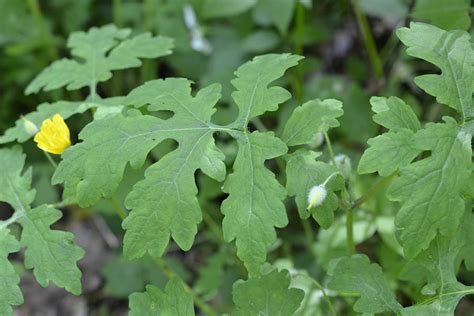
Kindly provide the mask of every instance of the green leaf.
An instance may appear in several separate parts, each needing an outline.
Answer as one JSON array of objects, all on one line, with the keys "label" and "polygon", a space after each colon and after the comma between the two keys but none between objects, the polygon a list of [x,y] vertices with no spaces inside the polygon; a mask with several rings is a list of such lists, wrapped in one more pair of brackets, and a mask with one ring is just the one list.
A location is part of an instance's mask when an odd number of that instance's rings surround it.
[{"label": "green leaf", "polygon": [[68,40],[68,46],[74,59],[64,58],[54,62],[40,73],[26,88],[26,94],[38,92],[42,89],[48,91],[66,86],[67,90],[75,90],[86,86],[93,87],[98,83],[110,79],[112,75],[111,71],[142,66],[139,58],[154,58],[171,54],[173,43],[171,39],[164,37],[152,37],[150,33],[145,33],[128,38],[131,31],[127,29],[118,29],[113,25],[108,25],[100,28],[94,27],[87,32],[76,32],[71,34]]},{"label": "green leaf", "polygon": [[464,188],[468,186],[472,161],[471,135],[467,133],[450,117],[444,117],[446,123],[428,124],[425,129],[418,131],[415,136],[415,147],[421,150],[430,150],[432,155],[400,169],[400,177],[394,180],[388,191],[389,198],[393,201],[402,201],[402,206],[396,217],[397,236],[407,257],[414,257],[423,249],[427,248],[438,232],[445,236],[453,236],[457,229],[464,211],[464,202],[462,195]]},{"label": "green leaf", "polygon": [[45,205],[32,209],[30,205],[35,196],[35,191],[30,189],[31,185],[31,169],[21,175],[25,159],[18,146],[11,149],[0,149],[0,165],[6,169],[0,175],[0,200],[8,203],[15,209],[15,213],[8,221],[0,222],[0,230],[4,229],[8,224],[16,222],[20,223],[22,227],[20,245],[26,247],[25,256],[25,267],[29,269],[34,268],[34,274],[39,284],[44,287],[48,285],[49,281],[53,281],[57,286],[62,287],[74,294],[78,295],[81,291],[80,277],[81,273],[76,265],[76,261],[83,257],[84,253],[82,249],[74,245],[72,234],[50,229],[50,225],[54,224],[62,216],[61,212]]},{"label": "green leaf", "polygon": [[287,167],[286,171],[287,177],[287,182],[286,187],[290,196],[295,196],[295,198],[299,214],[302,219],[307,219],[310,215],[317,221],[320,226],[326,229],[330,227],[334,220],[334,211],[339,207],[339,200],[337,196],[334,192],[342,189],[344,185],[344,178],[339,174],[331,178],[326,185],[326,189],[328,194],[322,205],[308,209],[308,194],[312,187],[324,183],[328,177],[338,172],[337,168],[325,162],[315,160],[320,154],[315,152],[304,150],[300,150],[290,155],[287,159]]},{"label": "green leaf", "polygon": [[291,279],[287,270],[278,271],[274,271],[256,278],[252,278],[246,281],[237,281],[233,287],[233,300],[236,306],[232,316],[263,315],[269,316],[274,315],[290,316],[294,314],[299,307],[304,296],[304,292],[301,289],[289,288]]},{"label": "green leaf", "polygon": [[463,297],[470,294],[474,294],[474,286],[466,286],[457,280],[456,275],[458,268],[458,262],[457,258],[462,250],[468,243],[467,235],[471,234],[471,231],[474,220],[473,214],[469,210],[465,215],[455,237],[449,238],[439,235],[433,240],[429,248],[421,253],[412,261],[420,267],[419,273],[426,283],[422,290],[423,295],[432,295],[420,304],[405,308],[401,312],[402,315],[454,315],[455,310],[458,303]]},{"label": "green leaf", "polygon": [[371,173],[376,171],[382,176],[388,176],[400,168],[406,166],[419,154],[420,150],[414,147],[415,134],[411,131],[407,129],[403,129],[396,132],[388,132],[374,138],[368,140],[369,147],[364,153],[358,165],[358,173],[361,174]]},{"label": "green leaf", "polygon": [[217,294],[219,289],[223,282],[224,278],[224,267],[229,257],[229,251],[226,250],[228,249],[224,247],[221,250],[207,259],[207,264],[199,270],[199,276],[193,289],[198,293],[204,295],[206,299],[212,298]]},{"label": "green leaf", "polygon": [[270,21],[279,30],[282,35],[286,34],[289,26],[294,14],[296,0],[259,0],[257,7],[256,5],[257,14],[262,14],[266,15],[266,20]]},{"label": "green leaf", "polygon": [[286,124],[281,139],[289,146],[308,144],[312,142],[316,133],[321,132],[326,132],[331,128],[337,127],[340,125],[337,118],[343,115],[342,104],[340,101],[333,99],[322,100],[316,99],[307,102],[296,108],[292,113]]},{"label": "green leaf", "polygon": [[328,273],[331,277],[328,286],[331,289],[340,292],[341,294],[360,295],[353,308],[357,313],[377,313],[388,312],[397,313],[402,307],[396,300],[394,293],[391,290],[380,266],[376,264],[371,264],[369,258],[364,255],[357,254],[351,257],[346,257],[335,259],[330,263],[330,267]]},{"label": "green leaf", "polygon": [[265,261],[267,250],[276,242],[276,233],[274,227],[284,228],[288,223],[285,207],[282,201],[286,196],[286,190],[275,178],[274,174],[266,168],[264,164],[265,160],[271,159],[287,153],[287,146],[271,132],[262,133],[258,132],[239,134],[237,139],[239,150],[233,166],[233,173],[226,179],[223,190],[230,195],[222,204],[221,210],[224,215],[223,225],[224,237],[228,243],[236,238],[237,253],[244,263],[251,275],[259,275],[260,267]]},{"label": "green leaf", "polygon": [[387,98],[381,97],[373,97],[369,100],[372,106],[372,111],[376,113],[373,117],[374,122],[391,130],[396,130],[404,128],[415,132],[420,129],[420,123],[416,115],[413,111],[411,107],[398,97],[391,97]]},{"label": "green leaf", "polygon": [[412,15],[417,19],[424,20],[446,30],[454,30],[458,29],[469,30],[471,23],[470,10],[471,8],[469,0],[451,0],[447,1],[443,0],[417,0]]},{"label": "green leaf", "polygon": [[358,165],[358,173],[363,174],[377,172],[382,176],[388,176],[402,167],[406,166],[422,151],[415,146],[415,132],[419,130],[420,124],[416,116],[409,106],[399,98],[393,97],[388,98],[376,97],[371,98],[372,109],[376,113],[373,118],[375,122],[389,129],[389,131],[368,141],[369,147],[364,153]]},{"label": "green leaf", "polygon": [[51,229],[50,226],[59,220],[63,216],[60,211],[46,205],[42,205],[27,212],[25,216],[18,220],[22,226],[21,245],[26,247],[25,258],[25,267],[33,270],[36,279],[41,286],[46,287],[50,281],[76,295],[81,294],[81,272],[76,265],[76,261],[80,260],[84,255],[84,251],[79,247],[74,244],[74,235],[70,233]]},{"label": "green leaf", "polygon": [[2,166],[2,172],[0,172],[0,201],[5,202],[11,205],[15,211],[13,216],[18,217],[24,216],[34,199],[35,195],[35,191],[31,189],[31,169],[29,169],[23,174],[22,174],[26,156],[21,151],[20,147],[16,146],[12,149],[0,149],[0,166]]},{"label": "green leaf", "polygon": [[282,76],[288,68],[297,64],[302,57],[288,54],[270,54],[259,56],[239,67],[235,74],[237,78],[231,81],[236,90],[232,96],[239,109],[239,115],[236,121],[230,125],[244,131],[230,133],[237,140],[239,151],[233,166],[233,173],[226,179],[223,190],[230,195],[222,204],[221,210],[224,215],[223,226],[224,238],[228,243],[236,238],[237,253],[244,263],[251,275],[259,275],[260,267],[266,260],[266,253],[269,248],[276,240],[276,233],[274,227],[283,227],[287,225],[288,221],[285,208],[282,201],[286,196],[286,191],[264,164],[266,160],[281,156],[287,152],[287,146],[271,132],[263,133],[257,132],[247,133],[247,125],[249,120],[268,111],[275,111],[281,103],[287,100],[292,95],[286,90],[277,86],[267,87],[270,83]]},{"label": "green leaf", "polygon": [[245,12],[256,4],[258,0],[205,0],[202,9],[202,13],[204,18],[219,18],[231,16],[239,14]]},{"label": "green leaf", "polygon": [[147,285],[145,293],[135,293],[130,296],[129,300],[130,316],[141,316],[172,315],[180,316],[195,315],[194,310],[192,294],[186,291],[181,281],[177,278],[172,278],[167,284],[164,291],[153,285]]},{"label": "green leaf", "polygon": [[282,76],[287,69],[297,64],[303,57],[295,55],[285,54],[270,54],[255,57],[252,61],[246,63],[239,67],[235,73],[236,77],[231,82],[236,89],[232,96],[239,109],[239,116],[234,124],[242,129],[246,129],[248,123],[251,119],[268,111],[273,111],[277,110],[279,105],[289,99],[292,95],[286,90],[277,86],[268,87],[269,84]]},{"label": "green leaf", "polygon": [[9,261],[7,256],[11,253],[18,252],[20,249],[20,245],[16,239],[10,234],[8,228],[2,227],[0,221],[0,292],[2,293],[0,296],[0,315],[12,315],[12,310],[11,305],[21,305],[23,302],[23,297],[20,289],[18,285],[20,281],[20,278],[14,269],[13,265]]},{"label": "green leaf", "polygon": [[448,105],[459,112],[463,115],[463,120],[474,115],[474,111],[472,107],[472,97],[473,69],[472,61],[474,57],[469,34],[463,31],[450,31],[448,32],[431,25],[420,23],[411,23],[409,28],[404,27],[398,30],[397,34],[400,39],[407,47],[407,53],[411,56],[419,58],[431,63],[441,69],[441,74],[431,74],[419,76],[415,78],[415,83],[422,89],[429,94],[435,97],[439,103]]}]

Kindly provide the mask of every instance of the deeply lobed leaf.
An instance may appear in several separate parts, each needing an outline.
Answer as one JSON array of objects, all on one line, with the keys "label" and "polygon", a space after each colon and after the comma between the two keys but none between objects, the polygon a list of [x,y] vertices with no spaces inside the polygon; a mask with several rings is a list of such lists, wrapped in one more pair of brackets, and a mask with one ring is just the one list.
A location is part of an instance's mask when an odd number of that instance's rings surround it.
[{"label": "deeply lobed leaf", "polygon": [[240,315],[244,316],[249,315],[264,315],[268,316],[275,315],[289,316],[294,314],[299,307],[304,296],[304,292],[300,289],[290,288],[290,276],[287,270],[279,271],[275,270],[267,274],[244,281],[237,281],[233,287],[233,298],[236,308],[232,314],[236,316]]},{"label": "deeply lobed leaf", "polygon": [[38,92],[42,89],[48,91],[60,88],[64,86],[69,90],[75,90],[86,86],[93,87],[98,83],[110,79],[112,75],[111,71],[122,69],[137,67],[141,65],[140,58],[154,58],[170,54],[173,46],[173,41],[165,37],[152,37],[150,33],[145,33],[129,38],[130,29],[119,29],[113,25],[107,25],[99,28],[93,27],[87,32],[76,32],[71,34],[68,40],[68,46],[74,59],[64,58],[54,62],[46,68],[30,83],[26,89],[27,94]]},{"label": "deeply lobed leaf", "polygon": [[472,61],[474,58],[473,50],[471,46],[470,37],[468,33],[460,30],[452,31],[445,31],[434,26],[422,23],[416,23],[412,22],[409,28],[400,28],[397,32],[398,37],[407,47],[407,53],[412,56],[425,60],[435,65],[441,69],[441,74],[432,74],[419,76],[415,78],[415,83],[430,95],[434,96],[439,103],[448,105],[462,114],[463,120],[474,115],[474,111],[472,105],[472,95],[473,69]]},{"label": "deeply lobed leaf", "polygon": [[355,256],[335,259],[330,263],[330,267],[328,273],[331,277],[328,286],[331,289],[343,293],[360,295],[354,306],[355,311],[361,313],[377,313],[388,312],[397,313],[402,307],[396,300],[395,296],[391,290],[381,268],[376,264],[371,264],[368,257],[364,255],[353,255]]}]

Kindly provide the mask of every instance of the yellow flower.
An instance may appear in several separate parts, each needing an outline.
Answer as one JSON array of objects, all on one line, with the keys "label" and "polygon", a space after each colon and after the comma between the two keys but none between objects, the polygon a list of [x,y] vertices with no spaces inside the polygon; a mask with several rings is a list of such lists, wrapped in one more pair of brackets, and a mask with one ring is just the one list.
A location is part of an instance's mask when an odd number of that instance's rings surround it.
[{"label": "yellow flower", "polygon": [[52,119],[47,119],[43,121],[41,128],[34,138],[34,140],[37,144],[38,147],[44,151],[54,154],[59,154],[63,153],[66,148],[70,146],[70,132],[68,127],[63,119],[59,114],[55,114]]}]

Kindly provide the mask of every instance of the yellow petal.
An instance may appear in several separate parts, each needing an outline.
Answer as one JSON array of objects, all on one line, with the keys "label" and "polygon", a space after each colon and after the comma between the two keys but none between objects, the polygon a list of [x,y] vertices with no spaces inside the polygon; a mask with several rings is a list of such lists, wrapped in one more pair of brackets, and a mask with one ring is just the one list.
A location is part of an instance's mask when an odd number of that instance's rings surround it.
[{"label": "yellow petal", "polygon": [[66,148],[70,146],[70,132],[68,127],[63,118],[59,114],[55,114],[52,119],[47,119],[43,121],[41,128],[39,132],[34,138],[34,140],[39,148],[47,152],[54,154],[61,154]]}]

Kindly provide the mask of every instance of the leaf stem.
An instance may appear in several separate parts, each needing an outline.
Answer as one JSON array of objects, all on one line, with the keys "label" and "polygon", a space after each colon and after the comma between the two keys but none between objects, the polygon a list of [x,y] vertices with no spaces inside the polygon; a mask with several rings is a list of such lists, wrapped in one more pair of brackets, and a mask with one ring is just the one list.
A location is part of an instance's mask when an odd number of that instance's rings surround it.
[{"label": "leaf stem", "polygon": [[122,222],[127,216],[127,215],[121,204],[117,199],[115,196],[112,196],[109,200],[110,203],[121,220]]},{"label": "leaf stem", "polygon": [[[186,283],[182,282],[183,285],[186,292],[187,292],[193,296],[193,300],[195,305],[206,315],[214,316],[218,316],[218,313],[210,306],[203,301]],[[169,280],[170,279],[178,277],[179,278],[174,271],[170,268],[169,267],[163,258],[159,257],[155,259],[157,263],[163,271]]]},{"label": "leaf stem", "polygon": [[350,209],[346,211],[346,233],[348,252],[349,256],[352,256],[355,252],[355,247],[353,231],[353,226],[354,216],[353,211]]},{"label": "leaf stem", "polygon": [[336,316],[337,316],[336,310],[335,309],[332,303],[330,298],[326,292],[323,286],[316,280],[308,275],[301,273],[296,274],[305,277],[311,281],[317,288],[319,288],[323,295],[327,303],[331,313],[331,315]]},{"label": "leaf stem", "polygon": [[[295,40],[294,53],[297,55],[302,55],[303,53],[304,28],[305,18],[305,6],[297,1],[296,5],[295,16],[295,23],[296,27],[295,34]],[[299,63],[294,70],[294,78],[292,83],[293,91],[298,102],[301,102],[303,98],[303,73],[302,68]]]},{"label": "leaf stem", "polygon": [[394,179],[397,174],[395,171],[394,173],[393,173],[387,177],[381,178],[361,197],[354,201],[354,202],[351,207],[351,209],[355,209],[369,200],[388,185]]},{"label": "leaf stem", "polygon": [[53,159],[52,157],[48,152],[44,151],[43,152],[51,165],[56,169],[58,165],[57,164]]},{"label": "leaf stem", "polygon": [[384,75],[382,63],[376,47],[375,43],[368,21],[367,17],[362,13],[356,0],[351,0],[352,7],[355,14],[358,26],[362,35],[372,69],[374,73],[376,79],[382,79]]}]

